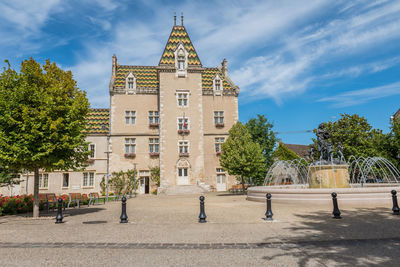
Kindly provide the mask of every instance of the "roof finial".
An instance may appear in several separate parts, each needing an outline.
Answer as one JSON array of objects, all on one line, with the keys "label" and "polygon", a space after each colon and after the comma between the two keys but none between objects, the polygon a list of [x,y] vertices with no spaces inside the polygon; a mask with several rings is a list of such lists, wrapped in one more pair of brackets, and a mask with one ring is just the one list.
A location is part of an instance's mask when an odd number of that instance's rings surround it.
[{"label": "roof finial", "polygon": [[183,12],[181,12],[181,26],[185,25],[183,23]]},{"label": "roof finial", "polygon": [[174,12],[174,26],[176,26],[176,12]]}]

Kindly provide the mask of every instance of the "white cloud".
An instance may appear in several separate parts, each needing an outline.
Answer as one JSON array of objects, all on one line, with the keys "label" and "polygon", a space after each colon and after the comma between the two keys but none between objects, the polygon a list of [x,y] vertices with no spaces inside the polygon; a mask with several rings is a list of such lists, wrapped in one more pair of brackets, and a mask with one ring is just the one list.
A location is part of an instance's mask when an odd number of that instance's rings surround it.
[{"label": "white cloud", "polygon": [[396,95],[400,95],[400,82],[396,82],[386,85],[382,86],[351,91],[346,92],[335,96],[327,97],[322,98],[317,101],[320,102],[331,102],[334,107],[344,107],[353,106],[365,103],[375,99],[383,98]]}]

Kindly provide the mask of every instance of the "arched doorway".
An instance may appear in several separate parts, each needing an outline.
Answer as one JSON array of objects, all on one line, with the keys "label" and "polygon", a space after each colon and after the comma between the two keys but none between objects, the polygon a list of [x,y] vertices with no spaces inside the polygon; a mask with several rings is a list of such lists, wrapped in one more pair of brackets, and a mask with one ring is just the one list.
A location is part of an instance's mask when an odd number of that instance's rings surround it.
[{"label": "arched doorway", "polygon": [[188,185],[190,180],[190,163],[185,159],[180,159],[177,164],[177,185]]}]

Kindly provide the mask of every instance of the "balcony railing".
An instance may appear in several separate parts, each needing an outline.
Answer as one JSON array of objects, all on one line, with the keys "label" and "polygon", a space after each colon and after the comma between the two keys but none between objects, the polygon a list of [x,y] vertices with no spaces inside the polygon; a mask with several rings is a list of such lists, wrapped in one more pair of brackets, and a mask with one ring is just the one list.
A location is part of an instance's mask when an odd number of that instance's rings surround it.
[{"label": "balcony railing", "polygon": [[127,158],[135,158],[136,157],[136,153],[126,153],[123,155]]},{"label": "balcony railing", "polygon": [[190,132],[190,130],[188,129],[179,129],[178,132],[178,134],[182,134],[183,135],[191,133]]},{"label": "balcony railing", "polygon": [[150,157],[158,157],[160,153],[158,152],[151,152],[149,153]]}]

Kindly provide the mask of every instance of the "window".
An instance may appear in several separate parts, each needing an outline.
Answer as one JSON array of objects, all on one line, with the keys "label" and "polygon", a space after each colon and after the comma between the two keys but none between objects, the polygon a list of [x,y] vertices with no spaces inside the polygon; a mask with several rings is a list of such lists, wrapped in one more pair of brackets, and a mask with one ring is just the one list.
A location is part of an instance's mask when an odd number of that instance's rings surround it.
[{"label": "window", "polygon": [[217,90],[217,91],[221,90],[221,80],[218,78],[217,78],[214,80],[215,84],[215,90]]},{"label": "window", "polygon": [[188,168],[178,168],[178,176],[181,177],[187,177],[188,175]]},{"label": "window", "polygon": [[131,124],[134,125],[136,121],[136,111],[126,111],[125,113],[125,117],[126,123],[127,125]]},{"label": "window", "polygon": [[129,77],[128,80],[128,89],[133,89],[134,87],[134,78],[133,77]]},{"label": "window", "polygon": [[224,112],[222,111],[214,111],[214,123],[215,125],[219,124],[223,124],[224,122]]},{"label": "window", "polygon": [[189,122],[188,118],[178,118],[178,130],[188,130],[189,128]]},{"label": "window", "polygon": [[159,122],[159,112],[157,111],[149,111],[149,124],[158,124]]},{"label": "window", "polygon": [[189,152],[189,141],[184,140],[180,140],[178,144],[179,148],[179,154],[188,154]]},{"label": "window", "polygon": [[136,148],[135,141],[137,141],[133,138],[126,138],[125,141],[125,152],[126,154],[135,153],[135,146]]},{"label": "window", "polygon": [[62,187],[69,187],[69,173],[64,173],[63,176],[63,182]]},{"label": "window", "polygon": [[178,53],[177,54],[177,60],[178,70],[185,70],[185,53],[183,49],[179,49]]},{"label": "window", "polygon": [[[225,172],[222,168],[218,168],[216,169],[217,175],[217,188],[219,183],[221,185],[222,185],[226,183],[226,177]],[[220,191],[225,190],[227,189],[225,188],[221,189],[223,190],[220,189]],[[218,192],[218,188],[217,189]]]},{"label": "window", "polygon": [[83,173],[83,187],[87,187],[88,186],[93,187],[94,185],[94,173],[92,172],[88,173]]},{"label": "window", "polygon": [[90,158],[95,158],[95,144],[89,144]]},{"label": "window", "polygon": [[185,107],[189,106],[188,105],[188,93],[178,93],[178,106]]},{"label": "window", "polygon": [[159,138],[149,138],[149,149],[150,153],[158,153],[159,151]]},{"label": "window", "polygon": [[48,188],[48,174],[39,174],[39,188]]},{"label": "window", "polygon": [[215,150],[217,153],[222,151],[222,143],[224,143],[225,139],[224,137],[217,137],[219,138],[215,138]]}]

